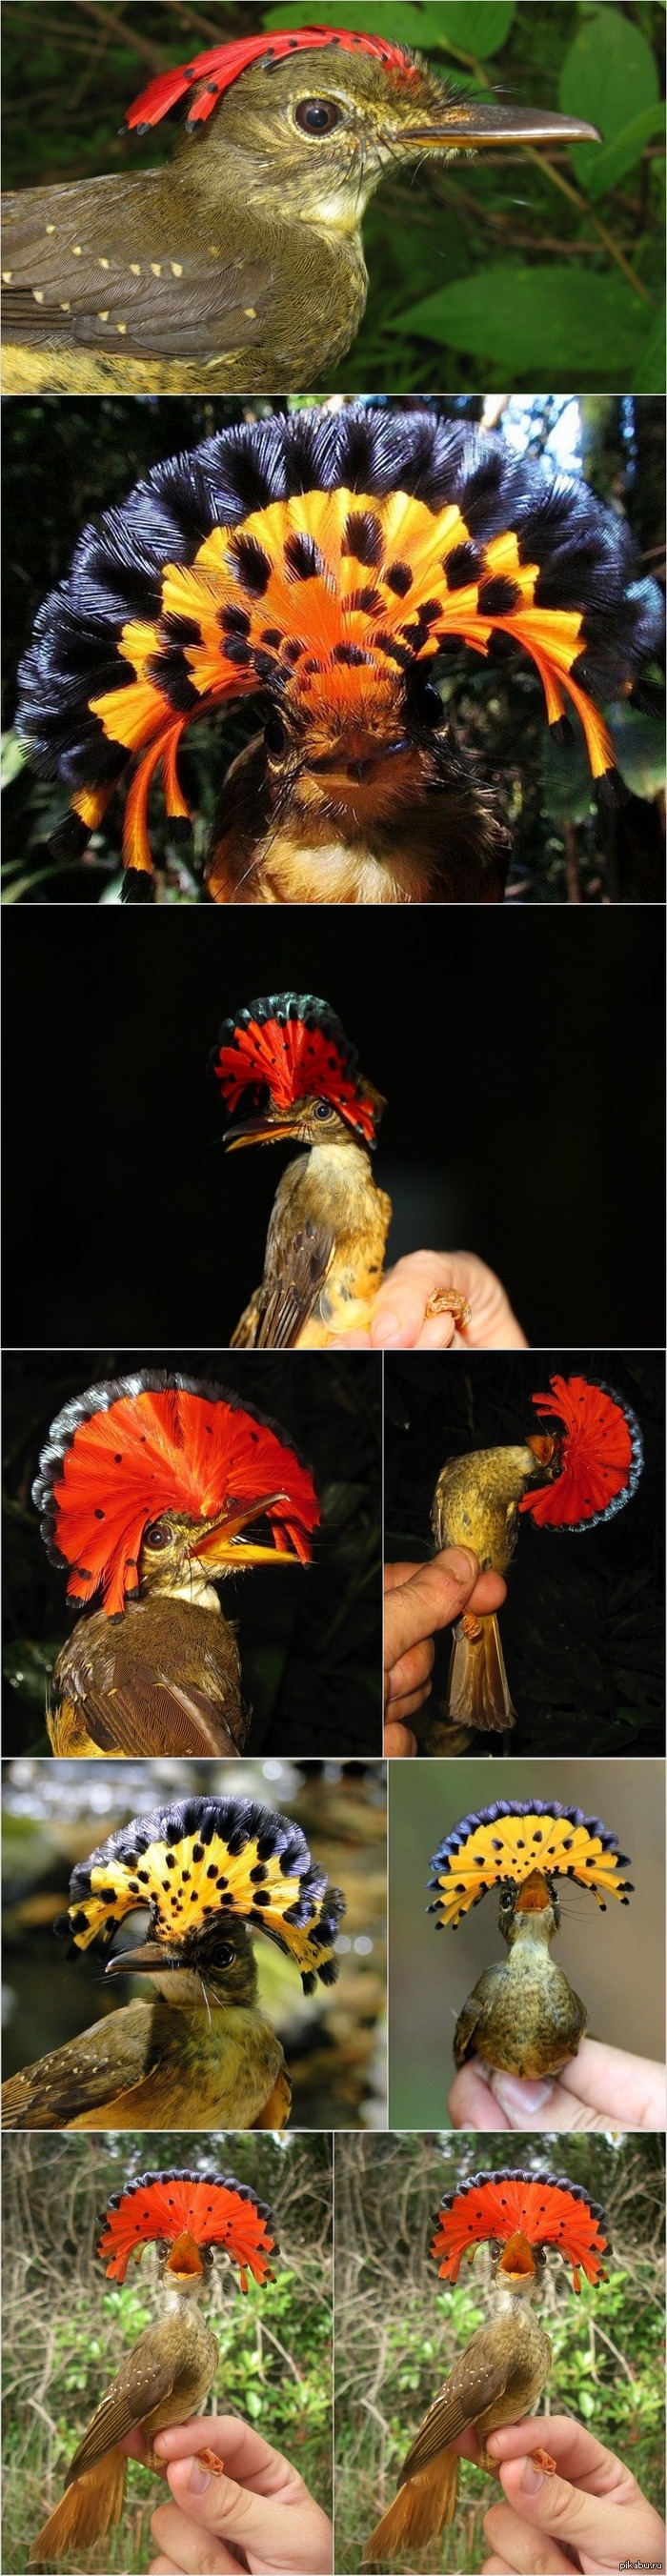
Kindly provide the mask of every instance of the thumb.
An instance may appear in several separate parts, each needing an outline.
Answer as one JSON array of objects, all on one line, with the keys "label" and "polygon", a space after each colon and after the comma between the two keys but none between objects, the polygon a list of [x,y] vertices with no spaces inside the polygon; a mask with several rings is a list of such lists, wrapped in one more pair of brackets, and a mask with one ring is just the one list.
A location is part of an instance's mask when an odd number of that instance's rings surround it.
[{"label": "thumb", "polygon": [[292,2576],[300,2568],[325,2569],[330,2566],[329,2528],[326,2517],[310,2496],[296,2470],[277,2493],[255,2493],[225,2474],[212,2474],[198,2457],[188,2456],[167,2462],[167,2475],[175,2503],[199,2527],[263,2560],[273,2571],[290,2570]]},{"label": "thumb", "polygon": [[479,1561],[472,1550],[458,1545],[441,1552],[436,1558],[412,1572],[404,1583],[388,1594],[385,1604],[385,1661],[393,1666],[412,1645],[452,1622],[461,1614],[479,1578]]},{"label": "thumb", "polygon": [[528,2455],[505,2461],[500,2464],[500,2476],[508,2500],[532,2527],[565,2544],[587,2551],[597,2567],[618,2566],[619,2516],[618,2490],[606,2501],[603,2494],[591,2494],[574,2487],[563,2477],[541,2470]]}]

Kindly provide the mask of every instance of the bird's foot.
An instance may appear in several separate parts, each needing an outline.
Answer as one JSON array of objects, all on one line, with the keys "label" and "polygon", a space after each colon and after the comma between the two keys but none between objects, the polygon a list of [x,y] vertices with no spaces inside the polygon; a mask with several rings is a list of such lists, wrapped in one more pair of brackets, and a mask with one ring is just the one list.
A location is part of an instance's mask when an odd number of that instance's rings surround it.
[{"label": "bird's foot", "polygon": [[557,2464],[554,2458],[542,2447],[538,2447],[529,2454],[534,2465],[546,2475],[552,2475],[556,2473]]},{"label": "bird's foot", "polygon": [[463,1327],[469,1326],[472,1319],[472,1312],[469,1302],[464,1296],[452,1289],[436,1288],[430,1295],[424,1310],[424,1320],[430,1320],[445,1312],[451,1312],[457,1324]]},{"label": "bird's foot", "polygon": [[211,2448],[205,2447],[197,2452],[196,2456],[201,2465],[211,2474],[215,2476],[222,2476],[224,2472],[224,2462]]}]

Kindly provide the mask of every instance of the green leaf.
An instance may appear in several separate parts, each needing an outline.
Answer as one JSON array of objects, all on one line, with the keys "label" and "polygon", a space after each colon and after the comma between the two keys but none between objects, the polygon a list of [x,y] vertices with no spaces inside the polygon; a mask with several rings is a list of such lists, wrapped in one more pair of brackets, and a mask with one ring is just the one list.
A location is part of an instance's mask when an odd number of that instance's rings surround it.
[{"label": "green leaf", "polygon": [[450,346],[505,365],[508,375],[544,370],[537,380],[550,387],[559,376],[575,382],[577,368],[587,378],[614,370],[614,381],[629,381],[640,360],[646,333],[646,316],[638,300],[620,276],[592,273],[574,265],[522,268],[509,263],[487,266],[481,273],[437,290],[388,326],[397,331],[413,330],[442,347]]},{"label": "green leaf", "polygon": [[644,347],[632,380],[632,390],[639,393],[664,393],[667,359],[665,321],[664,312],[660,312],[644,343]]},{"label": "green leaf", "polygon": [[[612,190],[620,180],[641,158],[645,146],[655,134],[665,132],[665,108],[662,102],[646,108],[629,122],[609,144],[597,150],[585,175],[585,183],[589,197],[593,200]],[[588,148],[585,155],[588,164]]]},{"label": "green leaf", "polygon": [[424,50],[453,48],[484,60],[500,50],[509,32],[515,13],[515,0],[446,0],[446,8],[437,0],[435,5],[418,5],[418,0],[399,0],[399,5],[386,5],[386,0],[361,0],[361,5],[349,5],[349,0],[332,10],[331,0],[317,0],[316,6],[281,6],[264,11],[264,25],[271,28],[298,28],[320,23],[363,33],[383,35],[390,41]]},{"label": "green leaf", "polygon": [[479,59],[486,59],[500,51],[509,33],[515,14],[515,0],[447,0],[446,11],[431,8],[425,13],[434,23],[433,32],[420,39],[424,44],[455,48]]},{"label": "green leaf", "polygon": [[650,800],[659,792],[665,782],[665,751],[664,726],[659,718],[620,703],[611,712],[609,722],[619,772],[625,784],[635,795]]},{"label": "green leaf", "polygon": [[[659,85],[656,65],[651,51],[637,27],[617,8],[603,7],[583,23],[564,60],[559,81],[559,104],[564,113],[578,115],[599,128],[605,145],[621,135],[627,125],[659,99]],[[597,147],[587,145],[572,147],[571,157],[578,180],[587,189],[596,161]]]},{"label": "green leaf", "polygon": [[15,733],[10,731],[2,736],[0,744],[0,786],[4,787],[11,783],[25,765],[26,755]]}]

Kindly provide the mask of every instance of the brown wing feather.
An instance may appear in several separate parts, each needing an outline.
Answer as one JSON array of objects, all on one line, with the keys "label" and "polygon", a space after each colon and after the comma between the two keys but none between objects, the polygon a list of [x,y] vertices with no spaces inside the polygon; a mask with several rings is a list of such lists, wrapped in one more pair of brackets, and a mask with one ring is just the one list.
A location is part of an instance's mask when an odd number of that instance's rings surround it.
[{"label": "brown wing feather", "polygon": [[314,1220],[305,1218],[283,1256],[279,1281],[262,1299],[261,1321],[256,1338],[257,1346],[294,1347],[301,1331],[313,1313],[330,1269],[334,1251],[334,1234],[318,1227]]},{"label": "brown wing feather", "polygon": [[94,1691],[89,1691],[81,1707],[89,1735],[100,1748],[128,1755],[221,1755],[238,1758],[239,1746],[203,1692],[187,1690],[137,1669],[135,1664],[128,1673],[118,1658],[113,1687],[98,1699]]},{"label": "brown wing feather", "polygon": [[148,2327],[139,2338],[95,2412],[69,2467],[66,2484],[90,2468],[129,2433],[142,2423],[171,2391],[179,2364],[178,2345],[165,2338],[157,2327]]},{"label": "brown wing feather", "polygon": [[471,2349],[470,2345],[456,2365],[427,2415],[403,2464],[399,2484],[427,2465],[461,2433],[469,2428],[503,2392],[508,2377],[508,2366],[497,2357],[490,2359],[481,2358],[470,2368]]},{"label": "brown wing feather", "polygon": [[103,2106],[119,2089],[141,2083],[160,2064],[160,2041],[151,2041],[151,2015],[139,2000],[93,2024],[82,2038],[72,2040],[7,2081],[2,2089],[2,2125],[8,2128],[33,2127],[60,2128],[84,2111]]},{"label": "brown wing feather", "polygon": [[273,278],[269,264],[245,259],[243,252],[209,240],[210,220],[199,240],[174,183],[167,199],[161,172],[132,179],[107,178],[56,189],[27,190],[4,199],[3,248],[3,337],[37,346],[54,340],[116,354],[213,358],[230,349],[251,348],[262,335],[262,320]]}]

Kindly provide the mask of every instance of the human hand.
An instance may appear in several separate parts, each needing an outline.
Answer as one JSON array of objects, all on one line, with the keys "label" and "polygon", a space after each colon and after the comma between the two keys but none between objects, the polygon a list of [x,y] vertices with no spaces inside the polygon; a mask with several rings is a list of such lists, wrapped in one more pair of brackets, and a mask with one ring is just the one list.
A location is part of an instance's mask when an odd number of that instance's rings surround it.
[{"label": "human hand", "polygon": [[[513,1313],[505,1289],[487,1265],[472,1253],[419,1251],[401,1258],[386,1275],[374,1306],[369,1333],[353,1332],[329,1345],[336,1348],[417,1348],[422,1350],[527,1347],[526,1336]],[[450,1288],[469,1300],[472,1322],[466,1327],[459,1326],[449,1311],[426,1321],[424,1311],[433,1293]]]},{"label": "human hand", "polygon": [[665,2070],[660,2064],[586,2038],[575,2057],[554,2077],[535,2082],[484,2068],[477,2059],[460,2069],[449,2094],[449,2109],[453,2127],[492,2131],[533,2129],[538,2131],[605,2130],[619,2125],[636,2130],[665,2130]]},{"label": "human hand", "polygon": [[573,2567],[590,2576],[618,2576],[619,2566],[664,2568],[665,2528],[629,2470],[589,2432],[573,2420],[556,2415],[539,2424],[547,2432],[549,2452],[556,2461],[557,2475],[538,2471],[530,2458],[539,2428],[534,2418],[489,2434],[487,2450],[498,2462],[506,2501],[492,2504],[484,2517],[485,2532],[493,2553],[484,2562],[482,2576],[539,2576],[547,2567],[551,2576],[570,2576]]},{"label": "human hand", "polygon": [[434,1658],[433,1632],[452,1624],[469,1607],[480,1612],[496,1610],[507,1595],[503,1578],[490,1571],[480,1575],[479,1562],[471,1548],[449,1547],[421,1566],[402,1562],[384,1566],[385,1753],[401,1756],[417,1753],[416,1737],[404,1722],[420,1707],[431,1691],[430,1674]]},{"label": "human hand", "polygon": [[[246,2424],[234,2417],[194,2419],[155,2435],[154,2451],[163,2461],[174,2501],[159,2505],[151,2518],[151,2529],[160,2554],[151,2561],[149,2576],[230,2576],[230,2571],[250,2570],[253,2576],[329,2576],[333,2565],[332,2529],[326,2515],[315,2502],[295,2468]],[[204,2469],[196,2455],[203,2450],[215,2452],[224,2464],[221,2476]]]}]

